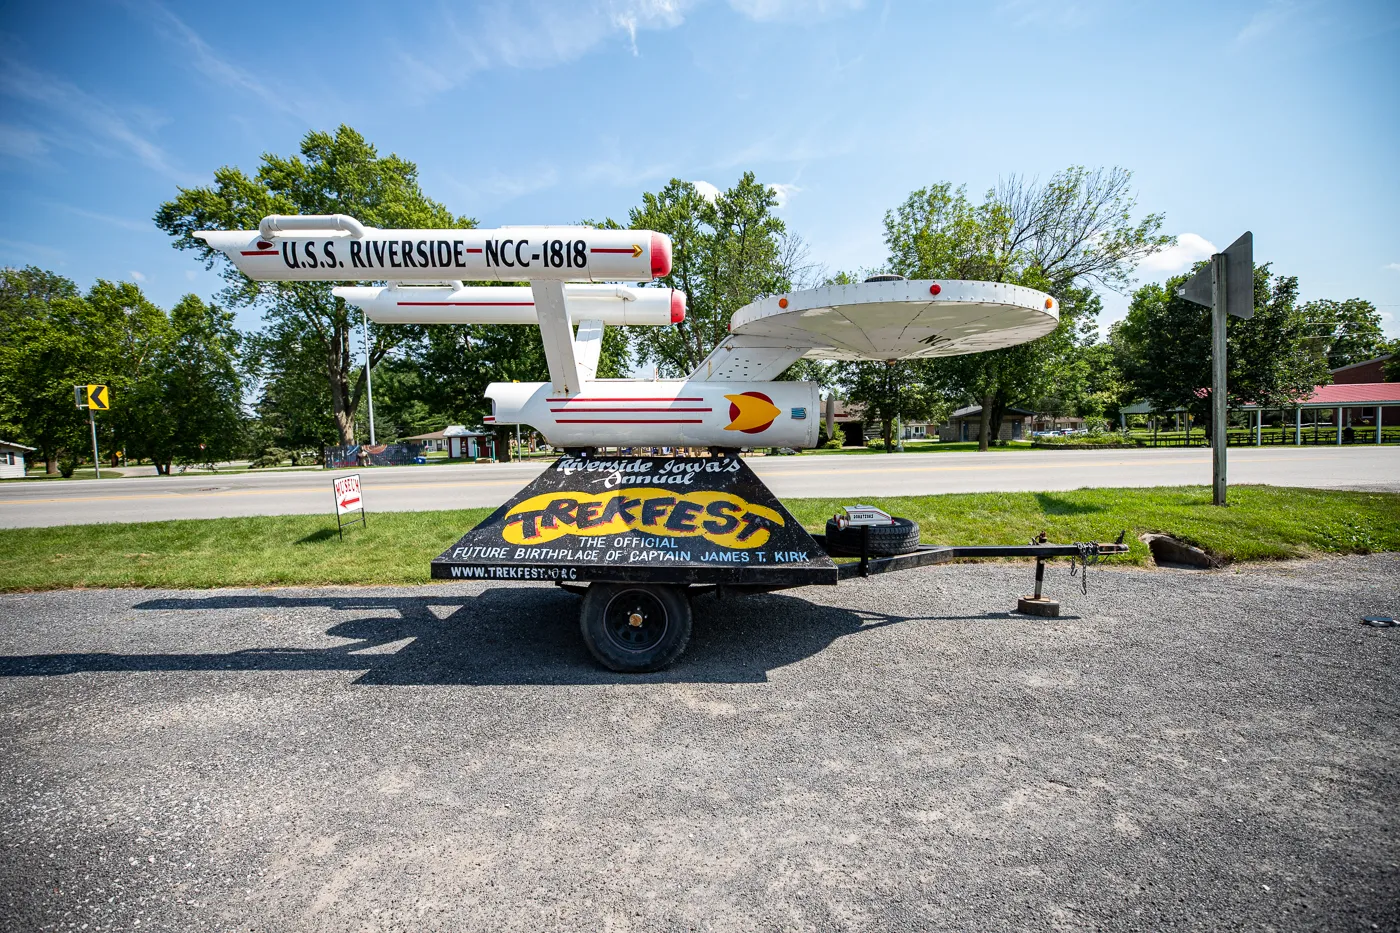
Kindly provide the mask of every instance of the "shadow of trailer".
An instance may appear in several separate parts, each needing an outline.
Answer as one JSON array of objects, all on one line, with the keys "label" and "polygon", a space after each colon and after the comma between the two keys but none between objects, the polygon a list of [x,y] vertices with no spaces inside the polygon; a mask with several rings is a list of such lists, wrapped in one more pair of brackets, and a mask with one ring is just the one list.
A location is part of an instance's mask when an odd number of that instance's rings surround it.
[{"label": "shadow of trailer", "polygon": [[934,565],[969,558],[1036,558],[1035,592],[1017,600],[1020,613],[1057,616],[1059,603],[1042,596],[1045,560],[1064,556],[1086,565],[1129,550],[1123,542],[1058,544],[1039,539],[1023,545],[974,546],[922,545],[916,524],[862,506],[828,522],[825,534],[810,535],[733,450],[717,450],[707,457],[611,457],[577,449],[565,455],[431,563],[432,578],[454,580],[549,582],[583,597],[579,624],[585,645],[602,665],[619,672],[652,672],[668,666],[683,654],[692,632],[691,597],[712,591],[722,596],[770,592]]}]

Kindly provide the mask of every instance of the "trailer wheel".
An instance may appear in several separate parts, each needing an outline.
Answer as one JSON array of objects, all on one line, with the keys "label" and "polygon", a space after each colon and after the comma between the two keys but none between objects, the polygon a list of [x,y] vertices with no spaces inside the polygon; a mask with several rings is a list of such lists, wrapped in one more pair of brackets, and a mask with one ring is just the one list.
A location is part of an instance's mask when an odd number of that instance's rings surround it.
[{"label": "trailer wheel", "polygon": [[[893,556],[912,552],[918,549],[920,541],[920,531],[917,523],[909,519],[896,517],[890,525],[869,525],[869,555],[874,556]],[[860,556],[861,552],[863,531],[861,527],[840,528],[834,520],[827,520],[825,536],[828,554],[832,556]]]},{"label": "trailer wheel", "polygon": [[589,588],[582,605],[580,621],[582,636],[589,650],[600,663],[615,671],[631,673],[649,672],[664,668],[678,658],[687,645],[692,630],[692,611],[683,588],[675,586],[616,583],[594,583]]}]

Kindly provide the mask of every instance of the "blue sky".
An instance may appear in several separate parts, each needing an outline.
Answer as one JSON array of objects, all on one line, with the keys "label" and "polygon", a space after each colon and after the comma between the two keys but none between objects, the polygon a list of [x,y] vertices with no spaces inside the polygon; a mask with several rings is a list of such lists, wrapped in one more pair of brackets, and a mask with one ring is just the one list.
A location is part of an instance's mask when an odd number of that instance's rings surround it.
[{"label": "blue sky", "polygon": [[[1388,334],[1400,337],[1400,7],[1393,3],[1100,3],[1093,0],[1011,0],[974,5],[846,0],[614,0],[602,2],[199,4],[132,2],[5,5],[0,31],[0,265],[43,265],[87,285],[97,278],[135,279],[165,307],[189,290],[212,297],[220,282],[149,223],[155,208],[181,187],[206,183],[220,164],[254,169],[262,152],[291,153],[307,130],[350,123],[380,148],[416,161],[426,193],[485,225],[572,222],[585,217],[618,216],[673,176],[726,187],[746,168],[781,189],[783,217],[831,271],[879,265],[883,257],[881,217],[916,187],[947,179],[980,193],[1008,173],[1044,176],[1073,163],[1131,168],[1143,210],[1161,211],[1182,245],[1145,265],[1139,279],[1162,278],[1252,228],[1258,258],[1299,277],[1304,298],[1362,296],[1381,306]],[[1106,321],[1121,315],[1127,301],[1108,296]]]}]

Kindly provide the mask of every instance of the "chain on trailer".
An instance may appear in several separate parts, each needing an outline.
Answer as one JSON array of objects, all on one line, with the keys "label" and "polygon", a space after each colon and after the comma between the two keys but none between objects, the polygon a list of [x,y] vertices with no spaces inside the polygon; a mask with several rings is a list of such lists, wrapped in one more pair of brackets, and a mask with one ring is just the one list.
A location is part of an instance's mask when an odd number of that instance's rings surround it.
[{"label": "chain on trailer", "polygon": [[[1077,555],[1071,557],[1070,568],[1070,574],[1071,578],[1079,576],[1082,594],[1087,596],[1089,569],[1105,560],[1109,555],[1102,550],[1099,542],[1073,542],[1077,550]],[[1126,530],[1122,530],[1115,543],[1121,546],[1126,534]],[[1041,538],[1044,539],[1045,535],[1042,531]]]}]

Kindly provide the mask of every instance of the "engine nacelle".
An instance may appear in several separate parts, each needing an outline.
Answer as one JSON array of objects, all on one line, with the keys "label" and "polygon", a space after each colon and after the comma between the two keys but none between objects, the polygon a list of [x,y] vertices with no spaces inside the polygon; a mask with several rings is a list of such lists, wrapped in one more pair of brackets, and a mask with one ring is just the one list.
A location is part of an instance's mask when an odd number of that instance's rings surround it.
[{"label": "engine nacelle", "polygon": [[350,281],[441,282],[445,280],[503,281],[646,281],[671,273],[672,245],[669,236],[647,230],[604,230],[585,227],[509,227],[494,229],[376,229],[343,215],[273,216],[264,218],[258,231],[200,231],[193,234],[224,254],[243,274],[256,281]]},{"label": "engine nacelle", "polygon": [[491,383],[484,394],[493,402],[493,414],[484,419],[487,425],[523,424],[532,427],[555,447],[636,446],[755,447],[811,448],[817,444],[820,417],[818,385],[810,382],[722,383],[680,380],[655,381],[599,380],[588,383],[585,392],[565,396],[553,394],[549,383]]},{"label": "engine nacelle", "polygon": [[[370,319],[380,324],[539,324],[532,289],[506,286],[432,287],[378,287],[344,286],[333,289],[334,294],[356,307],[363,308]],[[687,295],[679,290],[592,284],[565,284],[564,291],[570,324],[594,319],[608,326],[639,325],[664,326],[684,321]]]}]

